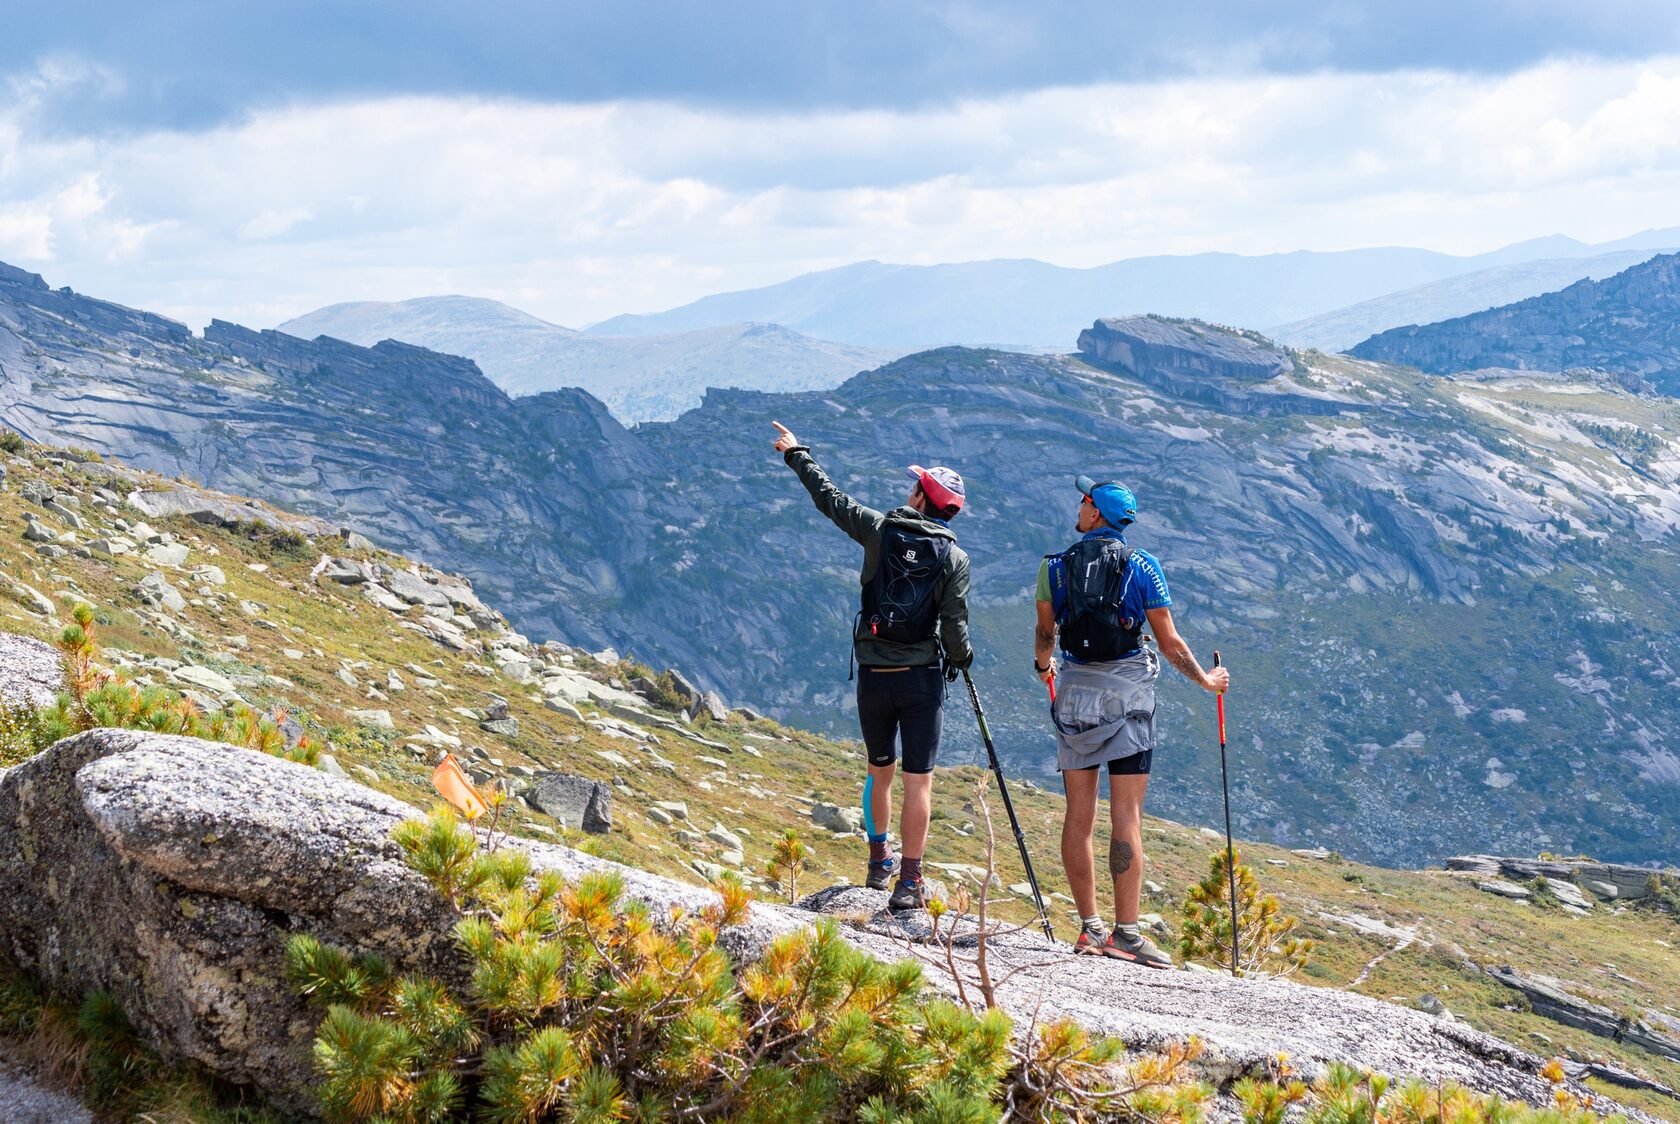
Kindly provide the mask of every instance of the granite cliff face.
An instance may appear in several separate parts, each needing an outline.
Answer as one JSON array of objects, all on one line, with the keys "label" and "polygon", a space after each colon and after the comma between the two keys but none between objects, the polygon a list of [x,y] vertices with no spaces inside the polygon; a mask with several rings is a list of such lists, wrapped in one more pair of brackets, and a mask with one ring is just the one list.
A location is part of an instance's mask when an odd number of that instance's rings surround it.
[{"label": "granite cliff face", "polygon": [[[821,519],[769,447],[771,419],[791,425],[840,483],[877,508],[902,501],[904,463],[951,463],[967,475],[971,505],[955,527],[973,557],[980,682],[1011,768],[1038,772],[1050,754],[1038,682],[1025,672],[1037,560],[1071,538],[1076,472],[1126,479],[1143,503],[1131,540],[1164,559],[1180,624],[1199,652],[1220,646],[1239,677],[1232,699],[1236,820],[1244,834],[1399,862],[1468,851],[1586,850],[1603,859],[1652,860],[1680,846],[1670,809],[1680,779],[1680,708],[1674,699],[1680,608],[1653,593],[1680,584],[1680,456],[1669,408],[1596,382],[1553,378],[1446,380],[1338,357],[1301,356],[1202,325],[1108,320],[1086,332],[1080,357],[948,349],[911,356],[822,393],[717,392],[675,422],[625,429],[581,391],[509,399],[466,362],[390,342],[370,349],[213,324],[201,340],[170,321],[35,285],[0,284],[0,419],[38,439],[77,444],[318,514],[466,574],[528,634],[620,649],[692,672],[702,685],[822,729],[849,727],[846,638],[856,596],[855,547]],[[1213,822],[1219,790],[1207,697],[1168,674],[1162,688],[1163,755],[1153,807],[1178,818]],[[952,710],[950,760],[964,760],[969,725]]]},{"label": "granite cliff face", "polygon": [[1372,336],[1349,351],[1357,357],[1404,364],[1437,373],[1494,368],[1547,371],[1593,368],[1619,375],[1632,386],[1646,385],[1664,394],[1680,395],[1680,253],[1651,259],[1601,281],[1583,280],[1562,290],[1436,324],[1397,328]]}]

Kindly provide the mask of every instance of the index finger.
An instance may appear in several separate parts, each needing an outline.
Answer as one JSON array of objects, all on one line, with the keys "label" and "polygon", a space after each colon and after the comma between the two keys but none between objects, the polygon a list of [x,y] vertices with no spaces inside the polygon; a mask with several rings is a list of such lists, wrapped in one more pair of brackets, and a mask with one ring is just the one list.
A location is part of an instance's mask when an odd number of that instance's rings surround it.
[{"label": "index finger", "polygon": [[782,434],[791,436],[790,431],[778,421],[772,421],[772,425]]}]

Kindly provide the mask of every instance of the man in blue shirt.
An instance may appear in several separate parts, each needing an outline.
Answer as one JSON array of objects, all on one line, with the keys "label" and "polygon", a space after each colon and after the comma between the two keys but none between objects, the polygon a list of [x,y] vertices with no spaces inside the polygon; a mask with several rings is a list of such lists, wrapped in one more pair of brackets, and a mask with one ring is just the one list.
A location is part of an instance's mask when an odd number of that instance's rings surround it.
[{"label": "man in blue shirt", "polygon": [[[1082,497],[1075,526],[1083,538],[1062,554],[1046,556],[1038,572],[1034,670],[1053,690],[1052,711],[1067,807],[1061,842],[1062,858],[1083,924],[1075,949],[1157,968],[1170,968],[1173,961],[1138,930],[1143,867],[1141,817],[1155,745],[1154,716],[1159,657],[1142,640],[1146,623],[1163,657],[1193,682],[1216,694],[1229,686],[1226,668],[1204,671],[1172,622],[1169,587],[1157,559],[1126,544],[1122,530],[1137,517],[1135,497],[1125,486],[1080,475],[1075,482]],[[1111,827],[1109,866],[1115,893],[1115,928],[1107,932],[1097,908],[1092,840],[1101,766],[1109,772]],[[1060,664],[1052,662],[1059,640]]]}]

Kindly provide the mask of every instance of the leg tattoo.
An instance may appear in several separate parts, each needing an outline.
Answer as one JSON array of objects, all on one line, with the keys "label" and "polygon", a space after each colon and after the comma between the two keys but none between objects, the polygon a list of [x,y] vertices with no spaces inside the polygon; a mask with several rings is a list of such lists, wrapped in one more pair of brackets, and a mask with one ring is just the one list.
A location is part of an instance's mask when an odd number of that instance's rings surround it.
[{"label": "leg tattoo", "polygon": [[1117,876],[1125,873],[1132,867],[1134,859],[1134,852],[1130,843],[1117,837],[1111,837],[1109,852],[1109,870],[1112,875]]}]

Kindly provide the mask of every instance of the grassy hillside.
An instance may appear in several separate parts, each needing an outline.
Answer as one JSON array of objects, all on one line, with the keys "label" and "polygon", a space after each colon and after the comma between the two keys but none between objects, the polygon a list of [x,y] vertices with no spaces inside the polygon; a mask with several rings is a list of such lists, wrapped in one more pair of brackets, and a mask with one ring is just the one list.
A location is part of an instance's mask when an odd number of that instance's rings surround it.
[{"label": "grassy hillside", "polygon": [[[97,488],[122,498],[133,485],[125,470],[30,445],[8,460],[0,505],[0,629],[50,640],[80,598],[99,606],[98,640],[106,663],[153,682],[180,684],[182,666],[195,665],[224,676],[251,705],[293,717],[353,777],[418,806],[433,800],[428,777],[438,749],[409,739],[431,727],[462,742],[457,756],[483,778],[520,790],[538,770],[560,770],[613,785],[613,829],[587,837],[516,800],[505,822],[515,832],[563,840],[637,867],[700,881],[695,862],[721,864],[728,845],[704,837],[719,824],[744,842],[743,873],[766,895],[774,893],[760,876],[774,840],[794,826],[815,853],[802,893],[842,879],[862,880],[862,837],[830,833],[810,821],[813,802],[856,806],[863,768],[861,747],[733,712],[722,722],[702,714],[689,726],[678,711],[648,704],[646,716],[582,702],[578,718],[548,705],[537,683],[517,683],[499,671],[489,650],[518,643],[495,626],[471,634],[467,650],[450,649],[416,629],[424,610],[380,608],[351,588],[310,578],[322,551],[403,570],[411,563],[392,554],[253,527],[214,527],[184,519],[150,519],[123,503],[102,507]],[[1646,908],[1596,908],[1585,918],[1484,893],[1469,878],[1440,871],[1388,870],[1247,843],[1243,855],[1321,946],[1305,980],[1411,1004],[1433,994],[1457,1017],[1536,1052],[1604,1059],[1680,1088],[1680,1063],[1557,1024],[1528,1011],[1519,995],[1488,978],[1478,966],[1509,964],[1572,982],[1578,992],[1618,1011],[1680,1015],[1680,917]],[[1219,838],[1205,828],[1152,819],[1146,827],[1146,906],[1173,932],[1187,887],[1202,875]],[[981,773],[974,763],[951,762],[936,781],[929,861],[944,881],[974,880],[984,849],[968,804]],[[1061,934],[1074,932],[1058,862],[1059,794],[1018,781],[1010,788]],[[108,557],[88,546],[124,531],[118,520],[149,525],[189,550],[179,566],[131,552]],[[638,670],[547,643],[528,652],[530,661],[625,685]],[[162,574],[186,599],[179,612],[147,607],[135,589],[150,574]],[[78,500],[79,532],[23,492],[41,482]],[[510,736],[482,731],[478,720],[494,694],[505,699],[518,731]],[[1680,1100],[1617,1092],[1653,1112],[1680,1120]],[[27,513],[62,538],[48,545],[24,540]],[[687,818],[663,823],[658,801],[685,802]],[[1003,834],[1003,884],[1022,878]],[[355,710],[388,710],[393,729],[353,717]],[[970,720],[955,694],[947,720],[955,726]],[[1027,917],[1019,896],[1003,890],[1014,916]],[[1404,812],[1425,819],[1437,813],[1425,805]],[[51,619],[30,590],[55,604]],[[50,559],[37,551],[42,545],[65,551]]]}]

